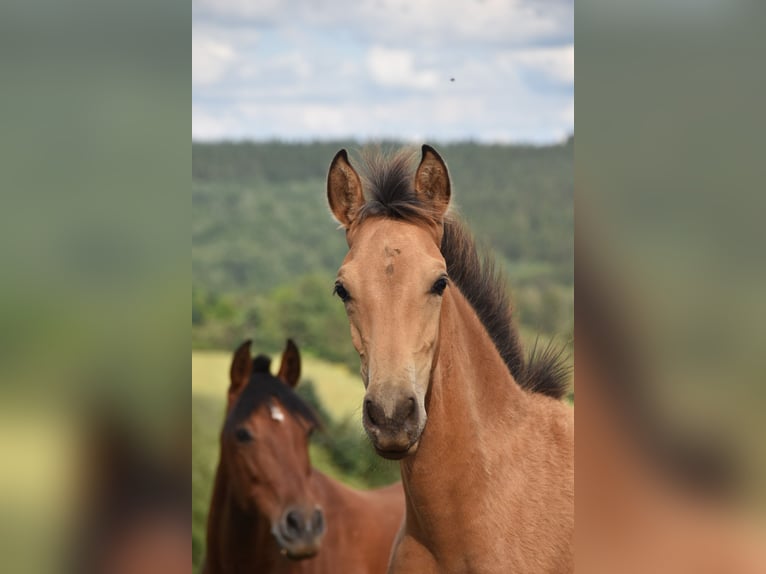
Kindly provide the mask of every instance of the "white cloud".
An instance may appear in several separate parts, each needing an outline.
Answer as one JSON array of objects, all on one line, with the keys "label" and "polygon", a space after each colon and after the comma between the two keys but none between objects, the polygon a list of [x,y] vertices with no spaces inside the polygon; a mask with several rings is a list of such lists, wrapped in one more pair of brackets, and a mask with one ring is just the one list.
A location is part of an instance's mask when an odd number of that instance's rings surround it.
[{"label": "white cloud", "polygon": [[192,112],[192,140],[213,140],[222,139],[230,136],[230,128],[224,120],[215,117],[198,106],[193,105]]},{"label": "white cloud", "polygon": [[428,89],[434,87],[438,81],[438,76],[433,70],[416,70],[414,64],[414,58],[411,52],[404,50],[388,49],[378,46],[374,46],[369,51],[367,57],[368,69],[374,81],[379,85],[386,87],[394,87],[420,89]]},{"label": "white cloud", "polygon": [[569,130],[573,131],[575,120],[575,108],[574,99],[570,100],[564,108],[561,113],[561,118],[567,125]]},{"label": "white cloud", "polygon": [[210,38],[198,37],[193,32],[192,41],[192,86],[204,86],[218,83],[235,59],[235,50],[227,44]]},{"label": "white cloud", "polygon": [[312,65],[308,58],[302,53],[298,51],[290,52],[276,55],[266,60],[262,63],[262,67],[266,70],[281,73],[285,73],[291,75],[298,80],[306,80],[312,75]]},{"label": "white cloud", "polygon": [[574,44],[561,47],[547,48],[538,48],[514,52],[509,55],[511,60],[516,62],[525,68],[537,71],[552,80],[564,84],[570,84],[574,82]]},{"label": "white cloud", "polygon": [[470,2],[462,0],[360,0],[352,3],[337,1],[318,3],[314,0],[193,0],[193,14],[197,17],[258,25],[299,26],[352,31],[369,39],[386,42],[405,40],[411,43],[421,41],[446,47],[457,41],[500,42],[517,44],[542,39],[572,37],[573,1],[507,0],[485,0]]},{"label": "white cloud", "polygon": [[276,21],[282,19],[290,13],[286,5],[291,4],[290,0],[196,0],[192,0],[193,15],[197,12],[217,16],[231,16],[260,21]]},{"label": "white cloud", "polygon": [[356,10],[347,13],[359,28],[371,37],[402,40],[410,43],[420,41],[429,45],[448,49],[456,42],[470,41],[488,44],[497,42],[518,44],[541,39],[549,39],[569,32],[562,16],[572,12],[572,4],[565,2],[548,3],[545,9],[541,9],[539,0],[485,0],[474,2],[459,0],[362,0],[356,4]]},{"label": "white cloud", "polygon": [[338,106],[326,105],[311,105],[307,106],[302,106],[300,110],[304,124],[308,129],[313,130],[318,133],[326,133],[343,134],[349,127],[348,120],[346,112]]}]

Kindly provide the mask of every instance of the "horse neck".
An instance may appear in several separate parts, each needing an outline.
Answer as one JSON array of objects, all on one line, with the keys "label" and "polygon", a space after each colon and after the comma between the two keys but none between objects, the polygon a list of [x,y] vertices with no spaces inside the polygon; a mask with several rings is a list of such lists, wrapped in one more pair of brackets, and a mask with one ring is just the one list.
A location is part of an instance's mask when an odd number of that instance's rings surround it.
[{"label": "horse neck", "polygon": [[[481,503],[481,497],[487,497],[486,481],[502,453],[498,450],[499,436],[506,438],[513,432],[514,421],[523,416],[528,404],[528,396],[513,379],[506,365],[472,307],[457,289],[449,289],[443,298],[437,360],[431,379],[426,405],[428,419],[417,452],[401,462],[401,468],[408,504],[408,526],[435,535],[434,524],[427,518],[444,510],[444,501],[454,499],[457,485],[467,505]],[[431,478],[438,475],[449,479],[436,481]]]},{"label": "horse neck", "polygon": [[338,483],[321,472],[312,466],[312,471],[309,480],[311,484],[311,488],[319,504],[323,506],[327,503],[343,497],[343,487]]},{"label": "horse neck", "polygon": [[[450,437],[450,443],[459,437],[487,438],[493,442],[497,442],[497,432],[503,425],[508,426],[512,418],[521,414],[527,405],[528,396],[517,384],[485,328],[469,303],[457,289],[452,289],[445,297],[442,311],[437,360],[431,379],[429,401],[427,408],[429,415],[427,428],[436,436]],[[475,451],[477,446],[470,439],[456,444],[450,444],[451,449]]]},{"label": "horse neck", "polygon": [[232,574],[236,572],[255,571],[267,571],[280,557],[277,545],[270,533],[270,522],[261,512],[254,515],[244,512],[237,504],[229,487],[227,475],[223,463],[219,462],[216,474],[208,522],[205,565],[203,574]]}]

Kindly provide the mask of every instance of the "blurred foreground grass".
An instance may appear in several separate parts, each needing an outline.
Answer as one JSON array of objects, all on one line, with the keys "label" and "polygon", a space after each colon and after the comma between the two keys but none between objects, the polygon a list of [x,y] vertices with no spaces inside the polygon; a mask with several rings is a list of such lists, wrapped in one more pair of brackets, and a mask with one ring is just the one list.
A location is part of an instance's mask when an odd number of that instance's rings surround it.
[{"label": "blurred foreground grass", "polygon": [[[358,413],[364,393],[364,388],[358,374],[354,374],[344,365],[331,363],[302,353],[302,381],[313,381],[320,400],[334,419],[340,419]],[[194,397],[211,397],[219,401],[222,405],[229,382],[229,369],[232,353],[224,351],[194,351],[192,355],[192,393]],[[275,354],[273,360],[275,369],[280,357]]]}]

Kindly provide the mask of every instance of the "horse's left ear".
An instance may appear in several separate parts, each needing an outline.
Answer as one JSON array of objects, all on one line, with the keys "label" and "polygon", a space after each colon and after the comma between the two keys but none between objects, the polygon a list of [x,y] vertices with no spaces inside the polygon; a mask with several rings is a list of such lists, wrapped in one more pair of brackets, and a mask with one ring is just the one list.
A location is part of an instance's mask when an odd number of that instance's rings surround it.
[{"label": "horse's left ear", "polygon": [[431,207],[436,215],[442,217],[448,208],[451,194],[451,186],[447,166],[435,149],[427,145],[422,145],[422,158],[415,175],[415,191],[420,200]]},{"label": "horse's left ear", "polygon": [[292,339],[288,339],[282,356],[280,368],[277,377],[291,387],[295,387],[299,381],[301,370],[301,361],[298,349]]}]

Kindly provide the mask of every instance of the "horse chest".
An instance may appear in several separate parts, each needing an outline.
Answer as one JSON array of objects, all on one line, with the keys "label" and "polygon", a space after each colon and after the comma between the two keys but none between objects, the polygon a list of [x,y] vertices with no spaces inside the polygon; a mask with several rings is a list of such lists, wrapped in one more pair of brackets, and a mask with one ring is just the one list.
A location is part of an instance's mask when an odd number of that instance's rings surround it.
[{"label": "horse chest", "polygon": [[459,545],[451,548],[430,548],[411,535],[405,535],[394,553],[390,573],[395,574],[410,574],[416,572],[420,574],[474,574],[478,572],[492,574],[507,574],[518,570],[508,566],[512,563],[502,556],[494,555],[474,545],[467,547]]}]

